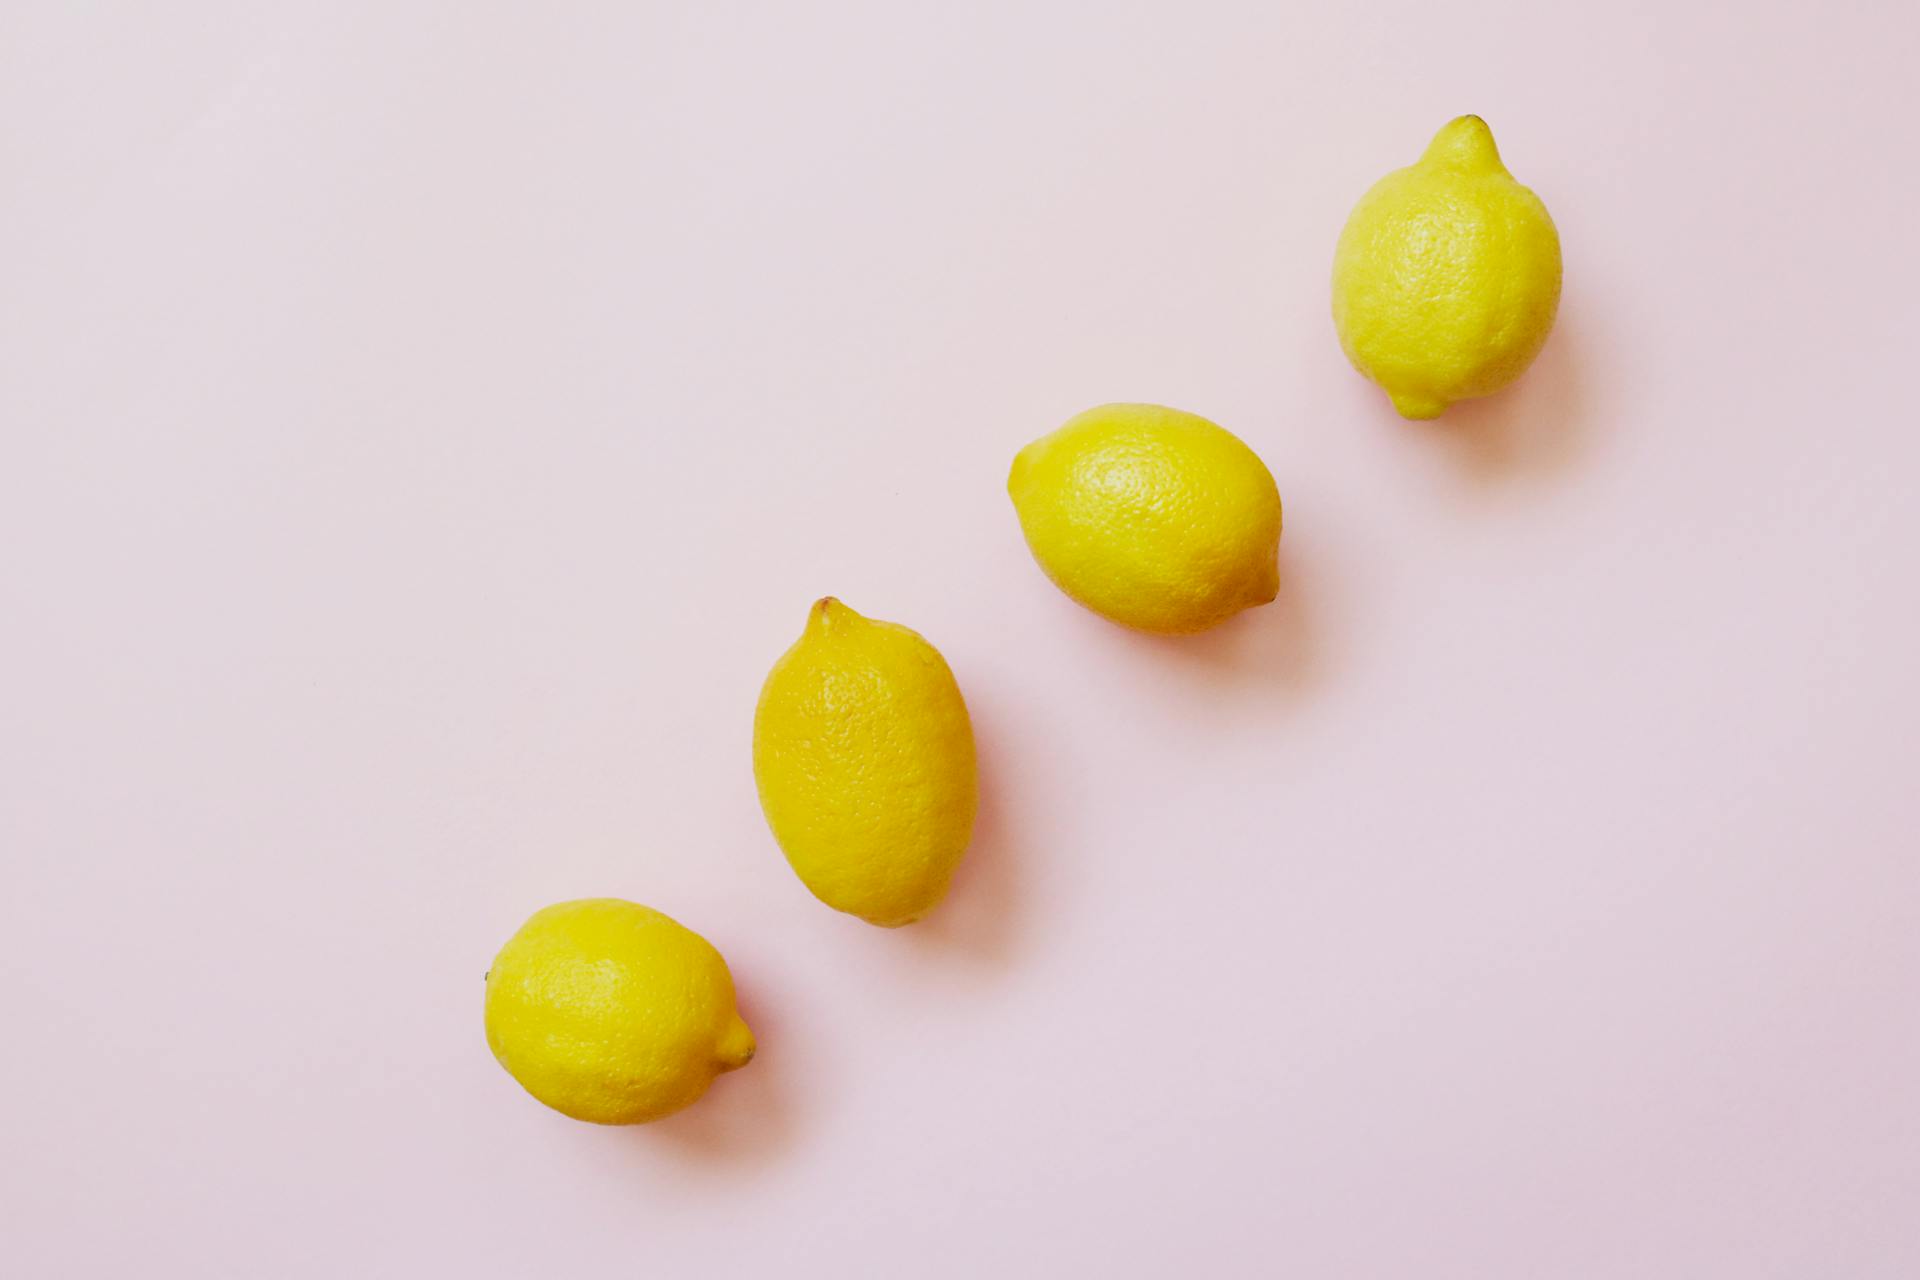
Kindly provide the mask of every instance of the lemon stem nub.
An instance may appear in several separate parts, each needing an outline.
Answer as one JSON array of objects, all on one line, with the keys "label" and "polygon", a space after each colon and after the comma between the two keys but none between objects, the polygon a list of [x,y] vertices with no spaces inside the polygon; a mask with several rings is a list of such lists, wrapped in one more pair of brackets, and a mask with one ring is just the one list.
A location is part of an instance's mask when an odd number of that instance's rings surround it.
[{"label": "lemon stem nub", "polygon": [[1484,120],[1475,115],[1464,115],[1451,121],[1436,134],[1423,156],[1420,163],[1465,172],[1500,172],[1504,166],[1490,129]]},{"label": "lemon stem nub", "polygon": [[1428,420],[1439,417],[1447,406],[1445,401],[1433,396],[1415,392],[1390,393],[1393,405],[1403,418],[1414,420]]},{"label": "lemon stem nub", "polygon": [[729,1028],[724,1033],[715,1051],[723,1072],[740,1068],[752,1060],[757,1048],[755,1038],[744,1020],[736,1016]]},{"label": "lemon stem nub", "polygon": [[810,610],[807,623],[807,630],[811,631],[831,627],[846,609],[836,598],[829,596],[818,599]]}]

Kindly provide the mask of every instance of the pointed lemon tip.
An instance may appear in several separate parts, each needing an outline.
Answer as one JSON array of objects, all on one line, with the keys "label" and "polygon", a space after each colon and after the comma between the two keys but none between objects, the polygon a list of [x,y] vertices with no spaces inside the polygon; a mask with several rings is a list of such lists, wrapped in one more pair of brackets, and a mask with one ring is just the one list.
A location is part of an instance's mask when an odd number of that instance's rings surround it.
[{"label": "pointed lemon tip", "polygon": [[839,637],[871,625],[871,621],[835,597],[827,596],[819,599],[810,608],[802,638]]},{"label": "pointed lemon tip", "polygon": [[819,599],[812,605],[809,611],[806,628],[809,633],[830,629],[845,620],[853,612],[835,597],[827,596]]},{"label": "pointed lemon tip", "polygon": [[1252,598],[1252,608],[1271,603],[1277,598],[1280,584],[1277,562],[1265,568],[1256,586]]},{"label": "pointed lemon tip", "polygon": [[1442,166],[1466,172],[1499,172],[1505,169],[1490,128],[1480,116],[1468,114],[1458,117],[1442,127],[1434,137],[1421,160],[1421,164]]},{"label": "pointed lemon tip", "polygon": [[1029,467],[1031,444],[1017,452],[1011,465],[1007,481],[1007,491],[1017,504],[1023,487],[1023,480]]},{"label": "pointed lemon tip", "polygon": [[732,1071],[744,1066],[755,1056],[757,1045],[754,1035],[743,1019],[736,1014],[731,1024],[723,1034],[716,1048],[716,1056],[722,1071]]},{"label": "pointed lemon tip", "polygon": [[1404,418],[1412,420],[1426,420],[1437,418],[1446,409],[1446,402],[1436,397],[1413,393],[1389,394],[1395,410]]}]

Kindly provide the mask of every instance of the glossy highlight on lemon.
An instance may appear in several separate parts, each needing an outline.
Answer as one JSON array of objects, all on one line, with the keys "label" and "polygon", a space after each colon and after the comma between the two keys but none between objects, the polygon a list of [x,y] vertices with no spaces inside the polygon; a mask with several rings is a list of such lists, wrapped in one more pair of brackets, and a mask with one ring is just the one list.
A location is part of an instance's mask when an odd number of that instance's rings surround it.
[{"label": "glossy highlight on lemon", "polygon": [[744,1066],[755,1054],[754,1036],[736,1009],[734,985],[723,958],[704,938],[657,911],[628,901],[604,898],[562,902],[535,913],[498,953],[486,978],[485,1025],[489,1046],[502,1065],[534,1098],[572,1118],[607,1125],[631,1125],[661,1118],[698,1101],[718,1074]]},{"label": "glossy highlight on lemon", "polygon": [[1046,575],[1071,598],[1114,622],[1153,633],[1190,633],[1207,629],[1250,607],[1272,602],[1279,588],[1277,550],[1282,527],[1281,497],[1269,469],[1245,442],[1203,417],[1154,404],[1109,404],[1079,414],[1054,432],[1029,444],[1015,457],[1007,485],[1031,552]]},{"label": "glossy highlight on lemon", "polygon": [[1542,201],[1507,171],[1486,122],[1469,114],[1444,125],[1417,163],[1386,175],[1363,196],[1350,215],[1336,248],[1332,295],[1333,316],[1342,346],[1355,368],[1386,390],[1399,414],[1411,419],[1435,418],[1454,402],[1491,394],[1516,381],[1539,353],[1553,325],[1561,290],[1562,263],[1558,233]]},{"label": "glossy highlight on lemon", "polygon": [[754,722],[753,763],[760,800],[771,831],[805,887],[829,906],[885,928],[907,924],[924,916],[941,902],[970,840],[978,802],[977,764],[970,717],[955,678],[939,652],[916,632],[896,624],[868,619],[830,596],[813,605],[800,639],[775,663],[762,689]]}]

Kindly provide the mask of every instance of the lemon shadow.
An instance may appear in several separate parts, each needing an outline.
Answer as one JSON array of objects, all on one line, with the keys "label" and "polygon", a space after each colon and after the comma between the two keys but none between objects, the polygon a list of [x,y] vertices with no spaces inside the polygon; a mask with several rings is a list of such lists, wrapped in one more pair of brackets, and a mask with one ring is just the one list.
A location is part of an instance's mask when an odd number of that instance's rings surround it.
[{"label": "lemon shadow", "polygon": [[1489,397],[1453,404],[1436,420],[1404,424],[1436,435],[1452,449],[1464,472],[1473,479],[1493,482],[1560,471],[1574,463],[1590,443],[1588,400],[1580,366],[1581,351],[1591,348],[1582,338],[1591,317],[1569,317],[1564,313],[1532,367],[1513,385]]},{"label": "lemon shadow", "polygon": [[1309,694],[1321,674],[1323,654],[1316,630],[1313,577],[1303,555],[1289,546],[1283,536],[1279,554],[1280,588],[1272,603],[1243,612],[1206,631],[1190,635],[1160,635],[1130,630],[1092,617],[1122,644],[1154,664],[1186,672],[1231,694],[1261,691],[1293,697]]},{"label": "lemon shadow", "polygon": [[636,1129],[638,1140],[674,1161],[740,1167],[773,1161],[791,1145],[798,1132],[799,1108],[795,1105],[793,1043],[777,1001],[759,998],[751,984],[741,984],[735,975],[740,1013],[754,1031],[758,1049],[749,1064],[716,1079],[706,1095],[687,1109]]},{"label": "lemon shadow", "polygon": [[1014,834],[1015,826],[1009,819],[1010,793],[1002,743],[1009,737],[993,704],[970,698],[970,716],[974,725],[980,789],[979,805],[970,844],[956,871],[946,899],[924,918],[898,931],[911,946],[926,952],[956,953],[992,966],[1005,967],[1015,954],[1021,930],[1023,852]]}]

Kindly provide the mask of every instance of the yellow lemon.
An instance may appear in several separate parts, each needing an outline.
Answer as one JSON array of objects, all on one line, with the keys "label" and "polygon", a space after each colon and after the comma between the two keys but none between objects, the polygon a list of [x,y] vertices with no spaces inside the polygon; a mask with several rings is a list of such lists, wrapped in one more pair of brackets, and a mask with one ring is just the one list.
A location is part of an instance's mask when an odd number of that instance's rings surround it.
[{"label": "yellow lemon", "polygon": [[502,1065],[534,1098],[571,1117],[600,1124],[635,1124],[660,1118],[699,1100],[717,1074],[745,1065],[755,1053],[755,1038],[736,1010],[734,986],[724,960],[706,940],[660,912],[620,899],[587,899],[552,905],[534,914],[497,954],[486,980],[485,1023],[489,1046]]},{"label": "yellow lemon", "polygon": [[956,681],[938,650],[904,626],[868,619],[831,597],[813,605],[801,638],[776,662],[762,689],[755,717],[753,755],[760,801],[771,830],[803,884],[825,904],[880,926],[899,926],[920,918],[940,902],[970,839],[978,798],[975,747],[969,715]]},{"label": "yellow lemon", "polygon": [[1399,413],[1410,419],[1434,418],[1455,401],[1492,394],[1516,380],[1538,354],[1554,322],[1561,288],[1561,252],[1556,229],[1542,201],[1507,172],[1486,122],[1469,114],[1442,127],[1418,163],[1386,175],[1361,198],[1348,219],[1336,249],[1333,277],[1333,315],[1342,345],[1355,368],[1386,390]]},{"label": "yellow lemon", "polygon": [[1087,411],[1019,451],[1007,484],[1030,549],[1046,575],[1072,599],[1115,622],[1151,632],[1184,633],[1204,630],[1249,607],[1269,603],[1278,591],[1277,547],[1282,525],[1281,502],[1273,477],[1257,455],[1232,433],[1197,415],[1150,404],[1111,404]]}]

